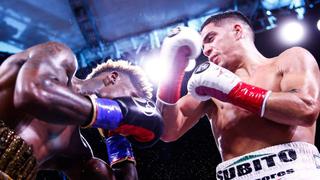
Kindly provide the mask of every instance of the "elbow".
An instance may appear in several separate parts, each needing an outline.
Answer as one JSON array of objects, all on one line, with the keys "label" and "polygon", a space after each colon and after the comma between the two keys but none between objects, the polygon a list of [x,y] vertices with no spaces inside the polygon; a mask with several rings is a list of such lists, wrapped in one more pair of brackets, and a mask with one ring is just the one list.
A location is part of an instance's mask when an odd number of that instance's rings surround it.
[{"label": "elbow", "polygon": [[14,94],[14,104],[15,108],[23,110],[27,110],[34,107],[42,101],[43,94],[45,94],[42,91],[42,83],[37,83],[32,82],[25,84],[16,86]]},{"label": "elbow", "polygon": [[319,113],[319,106],[317,102],[313,102],[315,103],[308,104],[303,110],[299,119],[301,119],[302,124],[300,125],[304,126],[309,127],[314,125],[318,117]]},{"label": "elbow", "polygon": [[33,93],[31,93],[32,89],[32,88],[24,86],[22,87],[16,87],[14,94],[14,104],[15,108],[20,109],[25,109],[31,102],[35,102],[33,100]]},{"label": "elbow", "polygon": [[184,132],[181,125],[173,123],[174,124],[167,124],[165,120],[163,132],[160,138],[162,141],[167,143],[177,141],[184,133]]},{"label": "elbow", "polygon": [[179,139],[179,136],[172,133],[171,134],[167,133],[163,133],[160,139],[164,142],[169,143],[169,142],[173,142]]},{"label": "elbow", "polygon": [[313,126],[315,123],[317,119],[319,113],[318,113],[312,112],[314,113],[309,113],[304,115],[302,119],[303,119],[302,122],[302,124],[300,125],[307,127]]},{"label": "elbow", "polygon": [[160,139],[164,142],[167,143],[173,142],[177,140],[179,138],[176,138],[172,136],[163,135]]}]

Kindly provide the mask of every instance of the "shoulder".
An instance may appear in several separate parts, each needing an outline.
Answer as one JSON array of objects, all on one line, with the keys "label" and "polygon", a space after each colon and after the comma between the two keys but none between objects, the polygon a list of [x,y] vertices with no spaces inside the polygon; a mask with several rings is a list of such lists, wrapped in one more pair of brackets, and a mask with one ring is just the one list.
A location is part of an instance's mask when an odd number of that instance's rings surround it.
[{"label": "shoulder", "polygon": [[21,67],[27,60],[28,59],[28,55],[26,51],[23,51],[12,55],[5,59],[5,60],[1,65],[1,67],[8,66],[12,67],[15,66]]},{"label": "shoulder", "polygon": [[56,53],[63,52],[63,51],[72,53],[72,51],[68,46],[64,44],[59,42],[50,41],[48,42],[42,43],[31,47],[26,50],[26,51],[30,52],[30,53],[34,51],[38,51],[47,50],[48,53]]},{"label": "shoulder", "polygon": [[287,68],[302,69],[318,67],[317,62],[313,55],[307,50],[301,47],[294,47],[290,48],[281,53],[277,58],[278,59],[277,62],[281,67]]},{"label": "shoulder", "polygon": [[216,111],[217,107],[217,106],[213,100],[211,99],[206,101],[202,101],[202,102],[196,99],[190,94],[188,92],[188,94],[184,96],[178,101],[178,105],[181,110],[183,113],[184,114],[196,114],[200,116],[201,117],[206,114],[212,114],[212,111]]},{"label": "shoulder", "polygon": [[280,60],[289,62],[288,61],[292,62],[299,61],[303,62],[310,61],[316,61],[312,54],[307,50],[305,48],[299,47],[293,47],[286,50],[279,55],[279,57],[283,57]]},{"label": "shoulder", "polygon": [[38,60],[40,58],[38,57],[53,58],[56,60],[61,59],[75,60],[75,56],[71,49],[67,46],[64,44],[57,42],[49,41],[51,42],[48,42],[36,45],[29,48],[25,51],[28,53],[29,59],[33,57],[37,57]]},{"label": "shoulder", "polygon": [[28,61],[33,60],[34,63],[51,64],[54,66],[58,66],[61,67],[61,66],[73,69],[77,68],[77,62],[76,57],[72,50],[66,45],[62,43],[50,41],[51,42],[48,42],[36,45],[29,48],[25,51],[28,53],[29,59]]}]

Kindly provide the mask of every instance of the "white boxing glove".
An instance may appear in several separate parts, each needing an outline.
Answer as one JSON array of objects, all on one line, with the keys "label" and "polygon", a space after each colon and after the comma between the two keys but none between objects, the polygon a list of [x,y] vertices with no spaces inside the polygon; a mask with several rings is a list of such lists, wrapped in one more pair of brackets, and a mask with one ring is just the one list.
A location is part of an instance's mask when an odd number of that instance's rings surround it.
[{"label": "white boxing glove", "polygon": [[188,58],[190,59],[194,59],[198,57],[201,53],[202,41],[200,34],[195,30],[189,27],[182,26],[178,26],[170,31],[168,35],[164,40],[161,49],[161,57],[166,59],[171,59],[175,57],[180,47],[187,46],[190,50],[190,54]]},{"label": "white boxing glove", "polygon": [[202,42],[201,37],[199,33],[193,29],[188,27],[183,27],[179,26],[172,30],[164,40],[162,45],[161,52],[161,59],[165,62],[162,71],[164,76],[161,80],[158,87],[157,98],[161,103],[166,104],[175,104],[180,97],[180,93],[182,81],[184,76],[184,71],[188,64],[190,59],[196,58],[200,55]]},{"label": "white boxing glove", "polygon": [[213,97],[222,101],[231,103],[238,106],[258,114],[263,117],[265,110],[266,102],[271,93],[271,91],[255,86],[246,83],[241,81],[239,77],[230,71],[211,62],[205,62],[197,67],[189,80],[188,85],[188,90],[191,95],[197,99],[201,101],[205,101]]},{"label": "white boxing glove", "polygon": [[217,65],[211,62],[205,62],[197,67],[194,71],[191,77],[188,82],[188,90],[191,95],[197,99],[201,101],[205,101],[213,97],[214,97],[223,101],[226,101],[226,97],[233,88],[241,81],[240,78],[233,73],[228,70]]}]

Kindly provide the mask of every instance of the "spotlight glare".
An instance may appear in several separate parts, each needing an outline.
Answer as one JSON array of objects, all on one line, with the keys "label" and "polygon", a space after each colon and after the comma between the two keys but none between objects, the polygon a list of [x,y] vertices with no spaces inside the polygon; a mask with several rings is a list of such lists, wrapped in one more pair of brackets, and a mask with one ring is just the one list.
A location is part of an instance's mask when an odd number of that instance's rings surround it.
[{"label": "spotlight glare", "polygon": [[[141,60],[142,63],[140,64],[143,69],[148,77],[152,83],[157,84],[162,80],[163,80],[169,77],[170,75],[168,71],[169,65],[166,64],[167,62],[161,58],[160,58],[159,54],[155,53],[151,53],[143,56],[143,57]],[[188,65],[185,70],[186,72],[191,71],[193,70],[196,64],[196,60],[194,59],[190,59]]]},{"label": "spotlight glare", "polygon": [[281,30],[280,34],[283,41],[289,44],[299,43],[298,42],[302,39],[304,35],[304,31],[303,27],[299,22],[293,21],[292,22],[288,22],[288,23],[283,25],[281,28]]},{"label": "spotlight glare", "polygon": [[272,13],[270,12],[272,11],[267,10],[266,13],[269,17]]},{"label": "spotlight glare", "polygon": [[142,65],[147,75],[152,82],[156,84],[162,79],[165,73],[163,71],[163,63],[161,63],[161,61],[157,59],[150,59],[147,61],[143,63],[145,64]]},{"label": "spotlight glare", "polygon": [[317,22],[317,27],[320,32],[320,18]]},{"label": "spotlight glare", "polygon": [[143,69],[146,73],[149,78],[154,84],[158,84],[162,79],[166,78],[167,74],[168,74],[166,69],[165,61],[164,61],[160,59],[158,54],[150,54],[152,55],[148,55],[143,59],[143,63],[141,65]]}]

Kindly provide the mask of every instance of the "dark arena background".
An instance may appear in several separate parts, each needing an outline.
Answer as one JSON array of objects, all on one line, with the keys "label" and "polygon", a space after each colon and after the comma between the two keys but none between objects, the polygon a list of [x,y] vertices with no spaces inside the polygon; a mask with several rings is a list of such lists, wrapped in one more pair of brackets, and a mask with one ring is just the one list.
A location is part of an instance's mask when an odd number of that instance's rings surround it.
[{"label": "dark arena background", "polygon": [[[206,18],[215,13],[232,9],[241,11],[252,21],[256,34],[255,44],[265,57],[276,56],[286,49],[295,46],[301,46],[310,51],[320,64],[320,0],[262,0],[258,1],[250,0],[156,0],[152,1],[142,0],[0,0],[0,57],[1,63],[10,55],[21,51],[33,45],[49,41],[56,41],[64,43],[70,47],[77,56],[79,69],[76,75],[82,79],[92,68],[108,59],[125,59],[144,68],[154,83],[154,97],[157,87],[157,64],[160,60],[156,58],[162,42],[169,30],[178,25],[185,25],[198,30]],[[159,179],[163,180],[210,179],[215,179],[215,167],[221,160],[212,135],[209,121],[203,117],[198,124],[177,141],[169,143],[159,142],[150,149],[134,149],[139,177],[142,180]],[[94,129],[81,131],[89,141],[96,156],[105,160],[107,159],[105,144]],[[67,179],[62,173],[54,171],[40,171],[37,176],[37,180]],[[320,131],[318,123],[317,129],[316,146],[320,149]],[[182,94],[186,94],[186,80],[191,76],[191,71],[186,73]],[[194,64],[198,64],[207,60],[202,54]],[[287,24],[290,29],[285,29]]]}]

